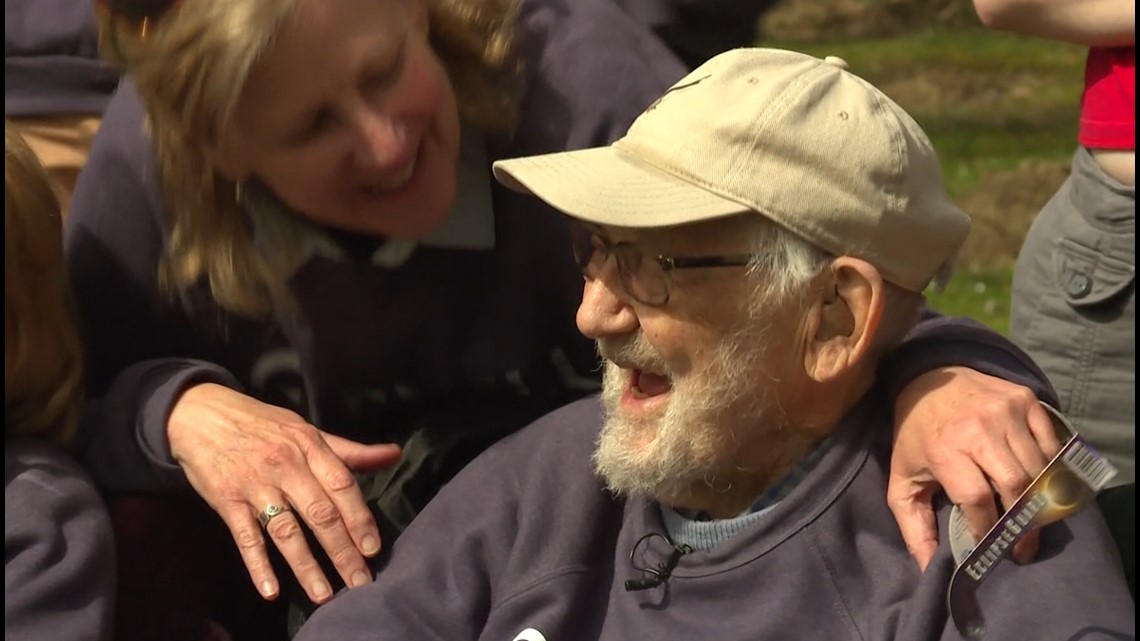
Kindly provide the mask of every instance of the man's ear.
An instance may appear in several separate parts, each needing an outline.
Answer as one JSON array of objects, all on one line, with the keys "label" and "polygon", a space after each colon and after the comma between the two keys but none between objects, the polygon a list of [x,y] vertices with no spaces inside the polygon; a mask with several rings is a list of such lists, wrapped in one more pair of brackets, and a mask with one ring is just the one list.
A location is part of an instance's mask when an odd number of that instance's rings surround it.
[{"label": "man's ear", "polygon": [[816,301],[809,307],[806,329],[805,369],[810,378],[822,383],[830,381],[854,369],[869,352],[879,325],[884,305],[885,286],[877,269],[865,261],[850,257],[840,257],[833,261],[818,292]]}]

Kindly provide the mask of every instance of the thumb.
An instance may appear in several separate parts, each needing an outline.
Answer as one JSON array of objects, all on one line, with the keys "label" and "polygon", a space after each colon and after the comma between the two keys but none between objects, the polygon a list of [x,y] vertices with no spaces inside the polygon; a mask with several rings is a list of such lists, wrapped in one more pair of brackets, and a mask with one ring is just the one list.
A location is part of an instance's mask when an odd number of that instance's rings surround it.
[{"label": "thumb", "polygon": [[402,453],[401,448],[395,444],[382,444],[366,445],[331,434],[322,432],[322,436],[325,442],[335,455],[343,461],[346,466],[355,472],[367,472],[390,466],[398,462]]},{"label": "thumb", "polygon": [[897,521],[904,542],[909,552],[917,563],[921,571],[925,570],[937,550],[938,544],[938,529],[931,498],[920,492],[916,492],[904,497],[897,497],[889,501],[889,506]]},{"label": "thumb", "polygon": [[1012,551],[1012,556],[1016,563],[1020,565],[1024,565],[1029,563],[1036,559],[1040,545],[1040,529],[1034,529],[1027,533],[1024,538],[1015,545]]}]

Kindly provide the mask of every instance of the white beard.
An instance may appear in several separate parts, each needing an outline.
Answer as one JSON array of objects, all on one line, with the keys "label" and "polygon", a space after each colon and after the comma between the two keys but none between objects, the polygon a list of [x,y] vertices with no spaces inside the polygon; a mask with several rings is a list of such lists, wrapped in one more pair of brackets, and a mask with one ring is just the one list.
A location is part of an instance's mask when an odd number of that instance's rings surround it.
[{"label": "white beard", "polygon": [[[765,401],[766,374],[762,367],[763,338],[753,329],[749,334],[730,336],[721,342],[705,366],[680,378],[674,375],[641,332],[628,338],[599,340],[599,353],[607,359],[602,392],[605,420],[593,458],[596,472],[604,479],[610,490],[619,495],[643,494],[667,504],[683,503],[696,487],[727,493],[739,471],[735,458],[758,425],[775,412]],[[631,417],[620,405],[630,374],[612,361],[626,366],[667,376],[672,384],[671,397],[660,411]]]}]

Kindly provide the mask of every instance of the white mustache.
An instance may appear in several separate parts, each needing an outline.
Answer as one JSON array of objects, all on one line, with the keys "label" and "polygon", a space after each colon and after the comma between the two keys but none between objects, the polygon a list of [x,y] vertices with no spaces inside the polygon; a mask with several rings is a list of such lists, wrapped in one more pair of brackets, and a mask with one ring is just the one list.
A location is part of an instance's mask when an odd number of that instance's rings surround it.
[{"label": "white mustache", "polygon": [[600,357],[618,367],[623,369],[636,370],[672,377],[672,372],[665,361],[647,339],[640,329],[637,333],[621,337],[607,337],[596,340],[597,350]]}]

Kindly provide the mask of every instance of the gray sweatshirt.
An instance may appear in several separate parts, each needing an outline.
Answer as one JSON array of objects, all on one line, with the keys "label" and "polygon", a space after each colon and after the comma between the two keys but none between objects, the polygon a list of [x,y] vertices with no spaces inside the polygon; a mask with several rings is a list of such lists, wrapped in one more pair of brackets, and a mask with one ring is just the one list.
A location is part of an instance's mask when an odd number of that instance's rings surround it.
[{"label": "gray sweatshirt", "polygon": [[[885,501],[890,455],[890,407],[878,389],[866,397],[837,427],[832,444],[809,474],[782,501],[745,530],[712,549],[684,554],[665,584],[641,591],[626,591],[624,581],[645,578],[637,566],[660,564],[673,550],[665,538],[645,535],[666,532],[658,505],[639,496],[623,502],[607,492],[591,470],[590,457],[601,419],[597,401],[588,398],[558,411],[494,447],[456,477],[395,544],[392,559],[375,583],[343,593],[317,611],[295,640],[491,640],[498,641],[679,640],[951,640],[960,638],[946,612],[946,591],[953,567],[948,545],[943,544],[924,574],[910,558]],[[1043,530],[1039,560],[1026,566],[1000,563],[978,593],[988,625],[987,641],[1134,639],[1135,614],[1116,553],[1099,511],[1092,507]],[[938,510],[945,543],[947,508]]]},{"label": "gray sweatshirt", "polygon": [[27,440],[7,440],[5,446],[5,641],[96,641],[112,639],[115,585],[115,550],[109,517],[101,499],[85,473],[66,455],[51,446]]},{"label": "gray sweatshirt", "polygon": [[5,0],[5,117],[101,114],[118,83],[119,74],[111,64],[100,57],[93,0]]}]

